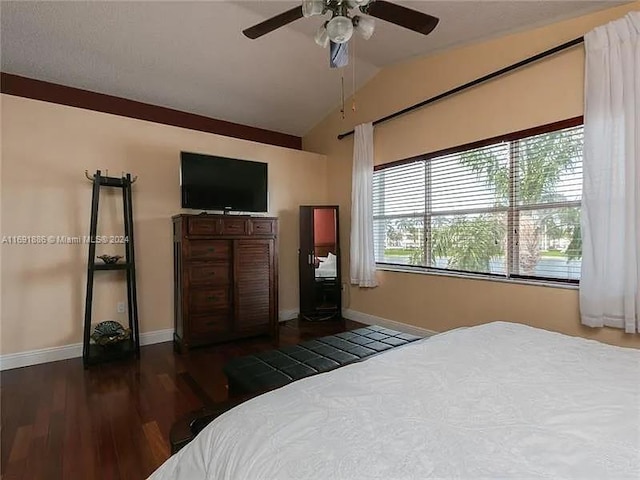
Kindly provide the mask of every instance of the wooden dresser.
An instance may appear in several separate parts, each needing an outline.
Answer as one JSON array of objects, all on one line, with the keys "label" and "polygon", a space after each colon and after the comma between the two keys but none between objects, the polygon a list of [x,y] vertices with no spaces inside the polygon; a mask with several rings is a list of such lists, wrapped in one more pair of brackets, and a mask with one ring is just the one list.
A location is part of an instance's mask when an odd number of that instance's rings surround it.
[{"label": "wooden dresser", "polygon": [[181,351],[197,345],[203,345],[246,337],[268,334],[274,338],[278,336],[277,277],[277,218],[224,215],[191,215],[181,214],[173,217],[174,258],[174,285],[175,345]]}]

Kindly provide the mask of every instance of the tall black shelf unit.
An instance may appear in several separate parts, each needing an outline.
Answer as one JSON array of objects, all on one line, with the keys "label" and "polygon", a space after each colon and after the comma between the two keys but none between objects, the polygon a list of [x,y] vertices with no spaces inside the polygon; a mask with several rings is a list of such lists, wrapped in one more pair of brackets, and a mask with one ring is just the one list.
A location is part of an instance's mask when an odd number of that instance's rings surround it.
[{"label": "tall black shelf unit", "polygon": [[[131,186],[135,181],[130,174],[123,174],[121,178],[115,177],[103,176],[99,169],[92,177],[86,176],[93,182],[90,228],[90,239],[88,253],[87,281],[83,339],[83,362],[85,369],[91,365],[118,359],[128,358],[132,356],[139,358],[140,352],[137,300],[132,203],[132,195]],[[91,328],[94,276],[95,272],[104,271],[118,271],[123,270],[126,275],[128,311],[128,325],[131,330],[131,338],[113,345],[103,346],[91,342]],[[122,188],[123,199],[125,250],[124,263],[106,264],[96,264],[96,247],[98,214],[100,191],[101,187]]]}]

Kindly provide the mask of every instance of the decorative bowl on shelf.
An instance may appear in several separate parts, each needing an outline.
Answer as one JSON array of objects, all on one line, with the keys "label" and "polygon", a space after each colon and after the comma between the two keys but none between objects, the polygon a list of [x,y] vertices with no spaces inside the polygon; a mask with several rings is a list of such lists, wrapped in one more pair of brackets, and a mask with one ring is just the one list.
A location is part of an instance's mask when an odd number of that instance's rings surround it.
[{"label": "decorative bowl on shelf", "polygon": [[106,264],[114,264],[118,262],[119,260],[123,258],[121,255],[108,255],[104,254],[96,257],[100,259]]},{"label": "decorative bowl on shelf", "polygon": [[131,337],[131,330],[114,321],[103,321],[96,325],[94,331],[91,336],[92,340],[98,345],[105,346],[116,344],[128,339]]}]

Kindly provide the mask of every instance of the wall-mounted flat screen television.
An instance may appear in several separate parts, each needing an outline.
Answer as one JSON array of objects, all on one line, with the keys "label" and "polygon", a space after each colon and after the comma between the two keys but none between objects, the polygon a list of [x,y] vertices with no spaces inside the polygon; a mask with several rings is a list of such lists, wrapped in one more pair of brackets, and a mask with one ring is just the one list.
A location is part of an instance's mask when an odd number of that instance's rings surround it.
[{"label": "wall-mounted flat screen television", "polygon": [[268,171],[266,163],[193,153],[181,152],[181,199],[182,208],[205,210],[215,210],[249,212],[268,212]]}]

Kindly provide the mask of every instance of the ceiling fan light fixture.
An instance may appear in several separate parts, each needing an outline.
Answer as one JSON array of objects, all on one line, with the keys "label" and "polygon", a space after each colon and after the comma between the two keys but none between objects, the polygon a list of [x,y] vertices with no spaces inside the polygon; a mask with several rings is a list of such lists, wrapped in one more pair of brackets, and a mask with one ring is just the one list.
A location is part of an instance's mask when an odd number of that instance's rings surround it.
[{"label": "ceiling fan light fixture", "polygon": [[302,0],[302,9],[304,17],[310,17],[316,15],[321,15],[324,10],[324,0]]},{"label": "ceiling fan light fixture", "polygon": [[349,41],[353,34],[354,28],[351,20],[347,16],[338,16],[333,17],[328,23],[326,28],[329,39],[335,43],[341,44]]},{"label": "ceiling fan light fixture", "polygon": [[373,34],[375,29],[375,23],[374,18],[357,16],[353,18],[353,23],[355,30],[360,36],[366,40],[369,40]]},{"label": "ceiling fan light fixture", "polygon": [[330,42],[325,25],[324,24],[319,27],[319,28],[316,33],[314,39],[316,44],[324,48],[328,46]]}]

